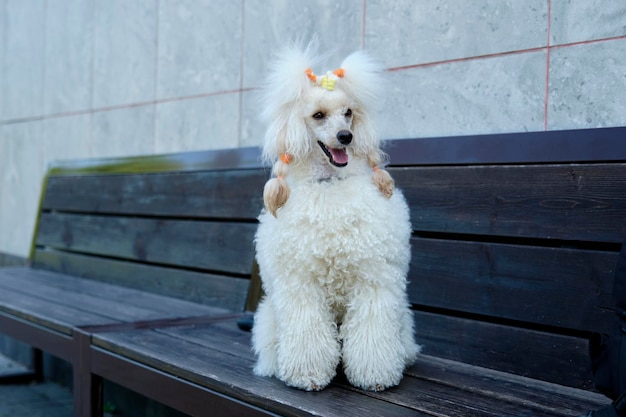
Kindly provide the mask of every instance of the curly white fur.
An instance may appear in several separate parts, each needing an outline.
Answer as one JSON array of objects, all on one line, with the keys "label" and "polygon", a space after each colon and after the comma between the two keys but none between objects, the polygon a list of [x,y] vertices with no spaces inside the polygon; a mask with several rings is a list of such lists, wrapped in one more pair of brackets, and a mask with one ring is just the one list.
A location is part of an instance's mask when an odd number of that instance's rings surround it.
[{"label": "curly white fur", "polygon": [[[275,176],[265,189],[279,186],[288,191],[284,200],[261,214],[256,239],[257,256],[266,295],[258,308],[253,329],[253,346],[258,358],[254,373],[265,376],[276,376],[289,385],[306,390],[318,390],[327,386],[335,375],[338,364],[342,362],[346,376],[353,385],[368,390],[380,390],[399,384],[405,367],[413,362],[419,350],[413,335],[413,320],[406,294],[406,278],[410,257],[409,239],[411,231],[408,208],[401,192],[384,193],[371,169],[381,163],[383,155],[368,115],[368,108],[376,101],[380,79],[378,68],[364,52],[353,53],[341,65],[346,74],[338,78],[332,92],[306,77],[305,70],[318,61],[311,44],[304,51],[294,48],[287,49],[275,62],[268,83],[264,113],[269,122],[264,148],[264,158],[274,164]],[[288,154],[290,159],[281,161],[280,154]]]}]

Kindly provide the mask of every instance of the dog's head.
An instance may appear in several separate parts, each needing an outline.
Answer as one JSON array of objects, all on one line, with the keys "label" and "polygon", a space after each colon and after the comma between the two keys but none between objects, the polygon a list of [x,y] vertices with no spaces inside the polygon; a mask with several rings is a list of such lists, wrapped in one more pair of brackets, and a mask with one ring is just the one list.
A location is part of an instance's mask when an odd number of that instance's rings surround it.
[{"label": "dog's head", "polygon": [[284,50],[274,62],[266,84],[262,115],[269,123],[262,154],[267,162],[274,164],[274,172],[277,178],[273,183],[274,194],[278,193],[279,182],[283,192],[277,206],[266,198],[266,206],[273,214],[288,199],[288,189],[283,180],[287,171],[287,165],[307,163],[316,167],[318,172],[340,173],[355,160],[367,161],[369,166],[375,170],[375,181],[385,174],[387,178],[383,186],[377,183],[382,192],[389,197],[393,188],[393,182],[386,172],[378,173],[382,157],[379,140],[372,125],[368,112],[379,96],[382,82],[380,68],[368,55],[360,51],[349,55],[336,70],[318,76],[311,69],[323,59],[314,52],[314,45],[310,44],[304,50],[294,47]]},{"label": "dog's head", "polygon": [[313,43],[303,50],[296,47],[286,48],[273,63],[270,74],[265,85],[262,115],[269,123],[264,145],[264,157],[269,162],[275,162],[283,153],[287,153],[297,161],[309,158],[313,152],[323,155],[331,166],[342,168],[349,163],[348,155],[365,157],[370,149],[378,149],[379,143],[368,114],[369,109],[379,95],[381,79],[379,66],[363,52],[356,52],[347,57],[337,70],[316,76],[311,70],[324,59],[317,54]]}]

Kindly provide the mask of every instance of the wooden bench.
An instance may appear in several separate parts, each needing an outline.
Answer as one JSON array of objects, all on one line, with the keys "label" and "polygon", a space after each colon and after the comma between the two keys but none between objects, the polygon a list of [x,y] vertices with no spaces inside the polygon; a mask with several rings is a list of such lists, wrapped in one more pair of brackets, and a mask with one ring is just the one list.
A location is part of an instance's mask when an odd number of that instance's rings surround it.
[{"label": "wooden bench", "polygon": [[[75,416],[85,416],[91,412],[91,392],[101,392],[100,380],[90,377],[87,353],[92,333],[156,326],[165,327],[177,324],[212,321],[242,315],[254,264],[253,238],[262,201],[260,192],[268,175],[259,166],[257,150],[248,149],[114,160],[76,161],[52,166],[46,177],[29,267],[0,268],[0,332],[37,347],[34,363],[40,368],[42,350],[72,363],[74,377]],[[39,368],[34,378],[40,378]],[[102,405],[95,401],[96,410]]]},{"label": "wooden bench", "polygon": [[[593,391],[587,345],[591,332],[608,332],[617,321],[611,299],[613,275],[626,229],[626,128],[601,129],[389,141],[390,171],[409,202],[414,230],[409,292],[415,315],[417,339],[425,350],[398,387],[380,393],[364,392],[349,386],[342,374],[323,392],[308,393],[286,387],[277,379],[254,377],[249,333],[238,328],[236,311],[242,311],[250,276],[246,307],[253,308],[260,292],[252,266],[254,217],[261,207],[260,194],[268,172],[258,167],[257,151],[249,149],[113,161],[103,166],[99,160],[59,165],[50,172],[42,205],[32,268],[12,268],[0,272],[0,308],[0,330],[51,352],[55,345],[24,334],[53,334],[75,347],[64,356],[73,362],[79,389],[76,415],[98,415],[101,411],[100,388],[103,377],[193,416],[215,415],[468,416],[574,416],[609,403],[608,399]],[[212,287],[236,297],[228,302],[211,295]],[[180,310],[164,308],[162,302],[181,304]],[[145,289],[170,296],[166,297],[149,294]],[[77,321],[74,308],[85,314]],[[235,204],[215,204],[222,198]]]}]

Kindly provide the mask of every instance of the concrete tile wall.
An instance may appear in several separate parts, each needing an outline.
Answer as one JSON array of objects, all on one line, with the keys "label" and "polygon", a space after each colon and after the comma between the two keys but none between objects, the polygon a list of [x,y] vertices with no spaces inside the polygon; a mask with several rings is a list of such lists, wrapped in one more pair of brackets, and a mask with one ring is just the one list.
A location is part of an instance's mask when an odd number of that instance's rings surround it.
[{"label": "concrete tile wall", "polygon": [[241,73],[242,8],[240,1],[219,2],[212,0],[165,0],[160,2],[159,13],[158,89],[158,98],[168,98],[194,95],[200,93],[215,92],[238,89]]},{"label": "concrete tile wall", "polygon": [[622,36],[626,36],[626,5],[623,1],[603,0],[552,0],[551,5],[551,45],[560,45],[577,42],[583,42]]},{"label": "concrete tile wall", "polygon": [[2,168],[2,194],[0,217],[0,247],[3,252],[24,257],[28,256],[30,248],[41,188],[41,182],[43,175],[41,121],[18,123],[1,126],[0,131],[2,138],[2,154],[0,161]]},{"label": "concrete tile wall", "polygon": [[262,105],[257,99],[269,58],[282,45],[294,38],[310,39],[315,33],[329,56],[328,69],[336,67],[349,52],[364,47],[383,63],[390,81],[383,108],[376,118],[382,138],[400,138],[625,125],[626,115],[626,3],[622,0],[349,0],[236,0],[222,3],[212,0],[82,0],[46,1],[0,0],[0,252],[27,256],[43,173],[51,160],[66,158],[108,157],[260,145],[264,128],[257,116]]},{"label": "concrete tile wall", "polygon": [[618,40],[594,43],[587,43],[564,48],[558,48],[551,51],[549,76],[550,82],[548,102],[548,129],[574,129],[592,126],[626,126],[626,38]]},{"label": "concrete tile wall", "polygon": [[155,81],[157,46],[157,0],[130,1],[118,0],[95,0],[92,5],[94,18],[93,69],[93,108],[124,105],[131,103],[151,101],[155,99]]},{"label": "concrete tile wall", "polygon": [[202,149],[237,148],[238,126],[239,120],[237,116],[239,107],[239,94],[217,94],[199,98],[162,103],[157,107],[156,128],[156,140],[155,147],[156,153],[167,153]]},{"label": "concrete tile wall", "polygon": [[390,72],[391,89],[385,100],[385,108],[394,109],[393,117],[383,116],[378,124],[383,138],[405,138],[407,131],[415,132],[417,136],[437,136],[444,132],[449,135],[455,135],[520,131],[537,131],[543,129],[546,51],[536,51],[529,53],[499,56],[478,60],[471,60]]},{"label": "concrete tile wall", "polygon": [[366,47],[376,56],[383,60],[388,67],[396,67],[508,52],[545,46],[547,41],[548,2],[544,0],[486,0],[469,2],[465,0],[369,0],[367,4],[365,41]]},{"label": "concrete tile wall", "polygon": [[4,21],[1,26],[4,33],[4,53],[2,61],[4,79],[1,85],[2,119],[20,119],[42,114],[42,110],[44,63],[44,33],[42,29],[45,24],[45,2],[14,0],[4,0]]},{"label": "concrete tile wall", "polygon": [[55,114],[73,111],[80,111],[91,107],[91,92],[92,74],[91,69],[93,61],[93,12],[90,0],[65,0],[61,2],[48,2],[45,17],[44,85],[47,86],[43,90],[44,95],[43,114]]}]

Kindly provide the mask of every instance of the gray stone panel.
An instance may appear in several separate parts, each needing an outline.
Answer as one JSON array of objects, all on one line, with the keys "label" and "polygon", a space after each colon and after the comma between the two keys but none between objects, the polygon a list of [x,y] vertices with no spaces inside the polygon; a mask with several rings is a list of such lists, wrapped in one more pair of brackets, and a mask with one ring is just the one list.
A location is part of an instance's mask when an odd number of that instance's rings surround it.
[{"label": "gray stone panel", "polygon": [[385,98],[385,107],[379,124],[380,136],[386,139],[470,134],[543,130],[544,111],[546,51],[450,63],[445,65],[429,66],[389,73],[390,85]]},{"label": "gray stone panel", "polygon": [[240,84],[241,38],[242,27],[241,16],[241,3],[236,1],[220,2],[209,0],[187,0],[177,1],[160,1],[159,15],[158,98],[166,98],[188,96],[196,94],[238,89]]},{"label": "gray stone panel", "polygon": [[156,112],[156,134],[155,153],[164,153],[221,148],[232,148],[238,146],[238,135],[239,113],[238,94],[220,94],[194,99],[180,100],[158,104]]},{"label": "gray stone panel", "polygon": [[[71,159],[88,158],[92,156],[92,144],[91,126],[92,114],[89,113],[58,117],[53,117],[42,121],[43,149],[42,147],[44,161],[48,164],[53,161]],[[47,170],[47,165],[43,167]]]},{"label": "gray stone panel", "polygon": [[321,52],[330,54],[327,65],[322,68],[313,68],[319,73],[335,69],[348,54],[362,47],[363,16],[363,0],[338,1],[324,0],[281,0],[269,2],[262,0],[246,0],[245,5],[245,16],[243,69],[243,88],[260,86],[267,71],[269,62],[276,51],[294,41],[300,39],[307,41],[316,35],[320,42]]},{"label": "gray stone panel", "polygon": [[156,0],[136,1],[109,0],[94,2],[94,22],[93,107],[98,108],[155,100],[155,84],[157,21]]},{"label": "gray stone panel", "polygon": [[622,0],[561,0],[551,2],[551,44],[556,45],[622,36],[626,36],[626,2]]},{"label": "gray stone panel", "polygon": [[263,104],[262,103],[259,90],[254,90],[250,91],[242,92],[242,107],[241,112],[242,116],[241,125],[241,135],[240,146],[262,146],[267,125],[260,120],[259,115]]},{"label": "gray stone panel", "polygon": [[44,34],[41,28],[44,27],[45,11],[45,2],[39,1],[5,0],[4,21],[1,28],[4,33],[3,78],[0,83],[1,89],[0,97],[3,111],[0,120],[7,120],[41,116],[43,111],[43,60]]},{"label": "gray stone panel", "polygon": [[552,50],[550,60],[550,81],[548,123],[548,129],[587,128],[609,126],[626,126],[626,38],[599,43],[578,45],[566,48],[557,48]]},{"label": "gray stone panel", "polygon": [[93,113],[92,120],[93,155],[99,157],[109,157],[130,156],[152,154],[154,147],[154,105],[118,109],[109,111],[101,111]]},{"label": "gray stone panel", "polygon": [[92,2],[88,0],[66,0],[59,2],[51,3],[55,7],[48,7],[46,12],[45,43],[44,114],[55,114],[72,111],[78,111],[87,109],[91,107],[92,84],[91,74],[92,66],[93,33],[92,14]]},{"label": "gray stone panel", "polygon": [[395,67],[434,62],[543,47],[547,42],[547,0],[482,0],[478,1],[456,0],[369,0],[367,4],[367,12],[365,36],[365,47],[379,57],[390,67]]},{"label": "gray stone panel", "polygon": [[44,172],[42,150],[41,121],[28,122],[3,125],[0,129],[0,134],[3,142],[0,157],[0,179],[3,183],[2,189],[3,193],[0,212],[0,247],[2,252],[22,256],[28,256],[30,249]]}]

